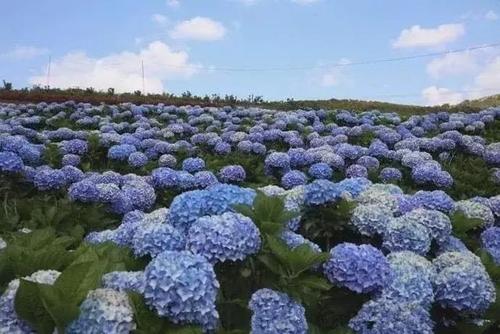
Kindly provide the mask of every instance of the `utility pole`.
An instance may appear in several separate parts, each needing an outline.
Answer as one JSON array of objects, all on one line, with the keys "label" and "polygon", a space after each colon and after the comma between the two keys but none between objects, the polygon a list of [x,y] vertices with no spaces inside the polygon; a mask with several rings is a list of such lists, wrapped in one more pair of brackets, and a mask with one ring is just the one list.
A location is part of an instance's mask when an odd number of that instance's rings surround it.
[{"label": "utility pole", "polygon": [[49,58],[47,72],[47,79],[46,86],[47,84],[47,89],[50,89],[50,82],[51,66],[51,55],[49,55]]},{"label": "utility pole", "polygon": [[144,96],[146,95],[145,88],[145,83],[144,66],[144,62],[145,61],[141,60],[142,76],[142,92]]}]

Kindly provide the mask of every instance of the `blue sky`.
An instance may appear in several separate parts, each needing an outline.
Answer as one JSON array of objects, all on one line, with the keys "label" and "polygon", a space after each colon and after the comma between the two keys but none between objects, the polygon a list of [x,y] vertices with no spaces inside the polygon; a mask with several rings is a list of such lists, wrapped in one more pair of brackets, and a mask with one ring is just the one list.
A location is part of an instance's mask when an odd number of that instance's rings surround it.
[{"label": "blue sky", "polygon": [[262,95],[265,99],[308,98],[358,98],[417,104],[457,103],[462,100],[500,92],[500,47],[414,60],[355,66],[348,63],[376,59],[409,56],[500,42],[500,0],[470,1],[433,0],[407,1],[394,0],[374,1],[322,0],[100,0],[72,1],[58,0],[36,1],[17,0],[2,3],[2,24],[4,28],[0,30],[0,78],[13,82],[15,87],[47,84],[47,67],[49,55],[52,59],[49,83],[52,87],[90,86],[100,89],[114,88],[118,91],[142,90],[141,61],[145,62],[146,92],[168,91],[177,94],[187,90],[200,95],[209,94]]}]

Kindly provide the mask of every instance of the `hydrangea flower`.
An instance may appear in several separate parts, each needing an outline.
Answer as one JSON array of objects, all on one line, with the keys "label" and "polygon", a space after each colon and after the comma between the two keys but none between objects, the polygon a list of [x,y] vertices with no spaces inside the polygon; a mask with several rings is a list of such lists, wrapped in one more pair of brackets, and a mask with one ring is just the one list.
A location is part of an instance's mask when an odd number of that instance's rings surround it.
[{"label": "hydrangea flower", "polygon": [[413,196],[413,201],[416,207],[422,207],[426,209],[434,210],[438,210],[446,213],[450,213],[455,207],[455,203],[453,199],[447,194],[441,190],[437,190],[433,191],[417,191]]},{"label": "hydrangea flower", "polygon": [[464,214],[468,218],[475,218],[483,220],[485,226],[489,226],[494,225],[495,219],[491,210],[488,206],[471,200],[463,200],[455,202],[455,207],[454,212],[460,212]]},{"label": "hydrangea flower", "polygon": [[201,188],[205,188],[218,183],[219,182],[217,178],[212,172],[208,171],[199,171],[201,172],[196,172],[194,175],[194,180],[197,186]]},{"label": "hydrangea flower", "polygon": [[305,238],[301,235],[297,233],[290,231],[286,231],[286,230],[281,233],[281,238],[290,249],[294,249],[304,244],[309,246],[311,250],[318,253],[321,252],[321,248],[318,245],[311,241]]},{"label": "hydrangea flower", "polygon": [[305,186],[305,203],[308,205],[321,205],[338,200],[340,198],[341,192],[337,184],[327,180],[316,180],[311,183]]},{"label": "hydrangea flower", "polygon": [[79,317],[71,323],[67,329],[68,334],[104,333],[128,334],[137,328],[133,320],[133,310],[131,306],[126,293],[113,290],[114,289],[97,289],[89,292],[86,299],[81,303]]},{"label": "hydrangea flower", "polygon": [[496,226],[492,226],[484,230],[481,234],[481,238],[482,246],[493,258],[496,264],[500,266],[500,227]]},{"label": "hydrangea flower", "polygon": [[217,326],[219,316],[215,304],[219,286],[213,267],[206,259],[199,255],[195,255],[188,251],[165,251],[152,260],[145,269],[144,273],[145,281],[144,296],[146,303],[156,311],[158,315],[168,317],[172,322],[182,324],[186,323],[200,325],[207,331],[214,330]]},{"label": "hydrangea flower", "polygon": [[407,219],[403,216],[391,219],[388,224],[383,236],[383,247],[391,252],[409,250],[421,255],[426,255],[430,249],[431,243],[431,239],[429,230],[421,224],[413,220]]},{"label": "hydrangea flower", "polygon": [[409,303],[416,302],[428,309],[429,309],[434,300],[433,284],[436,274],[432,263],[427,260],[423,257],[407,250],[402,252],[395,252],[388,255],[389,262],[394,273],[394,277],[391,283],[383,290],[381,295],[385,298],[393,300],[397,302],[407,302]]},{"label": "hydrangea flower", "polygon": [[368,171],[366,167],[356,164],[351,164],[346,170],[346,177],[350,178],[355,177],[367,178],[368,176]]},{"label": "hydrangea flower", "polygon": [[308,170],[309,175],[314,178],[317,179],[328,179],[332,178],[333,170],[327,163],[323,162],[312,164]]},{"label": "hydrangea flower", "polygon": [[61,160],[61,164],[64,166],[78,166],[80,163],[81,159],[79,155],[71,154],[64,154]]},{"label": "hydrangea flower", "polygon": [[255,196],[255,191],[249,189],[227,184],[216,184],[205,189],[186,192],[175,197],[171,204],[169,212],[169,222],[181,231],[186,233],[191,225],[200,217],[207,215],[221,214],[231,210],[231,206],[237,204],[251,205]]},{"label": "hydrangea flower", "polygon": [[65,175],[61,170],[49,168],[42,168],[37,170],[34,176],[33,182],[35,186],[38,190],[44,191],[51,190],[56,190],[61,188],[65,186],[66,182]]},{"label": "hydrangea flower", "polygon": [[89,203],[98,201],[100,193],[95,183],[88,180],[82,180],[71,185],[68,190],[68,197],[73,201],[78,201],[86,203]]},{"label": "hydrangea flower", "polygon": [[351,223],[357,228],[358,232],[364,235],[369,236],[373,236],[376,234],[382,235],[384,232],[389,221],[393,216],[392,211],[388,207],[375,204],[369,204],[365,205],[359,205],[353,210],[351,218]]},{"label": "hydrangea flower", "polygon": [[242,166],[238,165],[230,165],[223,167],[219,172],[219,179],[223,182],[229,183],[234,182],[242,182],[246,179],[246,174],[245,170]]},{"label": "hydrangea flower", "polygon": [[197,158],[189,158],[185,159],[182,163],[182,169],[187,172],[192,173],[200,171],[204,169],[205,167],[205,162],[203,159],[199,158],[195,157]]},{"label": "hydrangea flower", "polygon": [[121,271],[115,271],[104,274],[102,278],[102,287],[112,289],[119,291],[132,291],[140,293],[143,293],[144,289],[144,272],[140,271],[133,272]]},{"label": "hydrangea flower", "polygon": [[174,168],[177,164],[177,160],[174,155],[168,154],[164,154],[160,156],[158,160],[158,165],[161,167],[165,167]]},{"label": "hydrangea flower", "polygon": [[[20,279],[15,279],[9,283],[6,289],[0,297],[0,333],[35,333],[29,324],[20,318],[18,316],[15,311],[15,297],[20,284]],[[42,270],[36,272],[31,275],[23,278],[29,281],[39,283],[52,285],[59,276],[60,272],[53,270]]]},{"label": "hydrangea flower", "polygon": [[292,299],[284,293],[274,291],[270,289],[260,289],[253,294],[249,303],[249,307],[252,312],[251,329],[251,334],[305,334],[309,331],[305,315],[305,311],[304,307]]},{"label": "hydrangea flower", "polygon": [[297,186],[306,184],[307,182],[307,176],[302,172],[298,170],[291,170],[283,175],[281,179],[281,185],[286,189],[290,189]]},{"label": "hydrangea flower", "polygon": [[324,265],[324,272],[328,279],[332,283],[359,293],[367,293],[379,291],[389,284],[392,279],[393,274],[388,261],[380,250],[370,245],[357,245],[350,243],[341,243],[330,250],[331,257]]},{"label": "hydrangea flower", "polygon": [[132,248],[135,255],[139,257],[147,255],[154,257],[166,250],[183,250],[185,247],[185,241],[184,236],[171,225],[166,223],[142,223],[135,228],[135,233],[132,238]]},{"label": "hydrangea flower", "polygon": [[237,213],[227,212],[220,215],[206,216],[198,219],[190,228],[188,232],[186,248],[196,254],[202,255],[211,263],[242,260],[248,256],[258,252],[261,244],[261,240],[259,231],[251,219]]},{"label": "hydrangea flower", "polygon": [[463,312],[480,313],[486,310],[496,298],[495,287],[483,266],[466,262],[447,266],[439,270],[435,282],[435,300],[441,304],[441,306]]},{"label": "hydrangea flower", "polygon": [[402,178],[402,174],[400,170],[396,168],[386,167],[380,171],[379,178],[382,182],[387,183],[400,181]]},{"label": "hydrangea flower", "polygon": [[108,153],[107,155],[109,159],[113,160],[122,161],[126,161],[132,153],[136,152],[137,150],[135,146],[128,144],[122,144],[118,145],[114,145],[109,148]]},{"label": "hydrangea flower", "polygon": [[430,236],[434,239],[439,243],[445,242],[450,234],[452,229],[451,222],[447,215],[439,211],[435,210],[431,210],[420,208],[416,209],[400,217],[406,221],[412,221],[422,225],[426,227],[430,233]]},{"label": "hydrangea flower", "polygon": [[394,302],[394,300],[386,298],[380,298],[365,303],[355,317],[349,321],[349,327],[357,333],[362,334],[434,334],[433,330],[434,324],[429,313],[424,307],[417,303]]},{"label": "hydrangea flower", "polygon": [[130,154],[128,158],[128,164],[132,167],[139,168],[145,166],[148,162],[148,158],[144,153],[140,152],[134,152]]}]

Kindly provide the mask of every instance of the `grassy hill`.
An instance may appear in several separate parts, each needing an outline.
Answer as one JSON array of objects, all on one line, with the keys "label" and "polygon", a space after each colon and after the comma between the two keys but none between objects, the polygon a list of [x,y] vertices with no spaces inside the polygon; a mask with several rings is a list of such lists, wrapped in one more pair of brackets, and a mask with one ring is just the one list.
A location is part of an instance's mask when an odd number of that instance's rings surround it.
[{"label": "grassy hill", "polygon": [[481,108],[481,109],[493,106],[500,106],[500,94],[495,94],[497,95],[493,95],[473,100],[466,100],[459,104],[459,106],[465,106],[473,108]]}]

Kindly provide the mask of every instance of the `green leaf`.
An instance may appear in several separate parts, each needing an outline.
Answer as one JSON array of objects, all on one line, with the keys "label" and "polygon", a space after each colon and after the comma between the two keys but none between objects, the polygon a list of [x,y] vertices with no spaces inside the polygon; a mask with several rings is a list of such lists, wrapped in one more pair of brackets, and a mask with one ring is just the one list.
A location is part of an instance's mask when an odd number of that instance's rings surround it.
[{"label": "green leaf", "polygon": [[105,273],[107,262],[82,262],[80,263],[73,264],[63,271],[54,284],[54,287],[58,289],[68,300],[77,305],[84,300],[90,290],[97,288],[100,284],[102,275]]},{"label": "green leaf", "polygon": [[128,292],[129,300],[134,313],[134,320],[137,325],[136,333],[145,333],[157,334],[168,333],[167,329],[169,325],[168,321],[157,316],[155,312],[149,309],[145,303],[143,296],[137,293],[133,292]]},{"label": "green leaf", "polygon": [[79,307],[75,304],[68,301],[65,295],[61,293],[58,289],[53,286],[49,285],[42,285],[38,285],[40,297],[45,308],[58,328],[59,332],[64,333],[64,330],[68,324],[78,317],[79,313]]},{"label": "green leaf", "polygon": [[15,297],[15,311],[21,318],[25,320],[40,334],[52,334],[55,324],[53,320],[50,316],[45,307],[40,296],[39,284],[24,279],[20,279],[20,284]]},{"label": "green leaf", "polygon": [[331,289],[332,285],[325,278],[317,276],[309,275],[303,275],[293,280],[294,285],[301,286],[302,286],[313,289],[326,291]]}]

